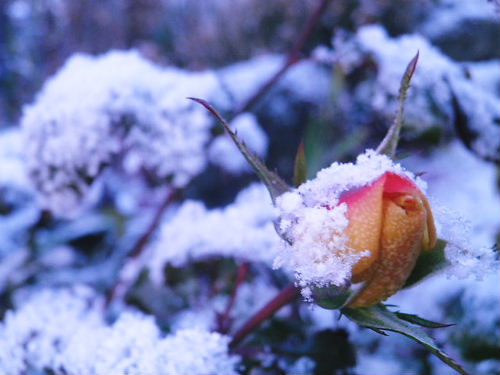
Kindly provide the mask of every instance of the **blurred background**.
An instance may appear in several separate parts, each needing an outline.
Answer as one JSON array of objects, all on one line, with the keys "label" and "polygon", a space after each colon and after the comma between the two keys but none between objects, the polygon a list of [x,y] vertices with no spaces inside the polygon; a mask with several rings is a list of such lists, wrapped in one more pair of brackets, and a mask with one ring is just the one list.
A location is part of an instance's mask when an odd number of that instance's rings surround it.
[{"label": "blurred background", "polygon": [[[305,143],[309,178],[334,161],[349,162],[366,149],[378,146],[395,115],[400,79],[408,62],[419,51],[420,58],[408,99],[398,160],[427,181],[430,196],[442,221],[442,234],[448,227],[459,228],[449,236],[481,251],[470,253],[477,259],[498,261],[499,218],[500,72],[500,21],[498,0],[382,0],[330,1],[284,75],[253,104],[239,110],[284,65],[321,0],[0,0],[0,318],[10,310],[20,311],[24,301],[39,291],[86,285],[97,299],[116,302],[109,294],[118,293],[119,306],[107,313],[110,322],[129,307],[155,318],[162,332],[174,332],[194,319],[209,331],[232,332],[213,326],[224,310],[242,263],[252,262],[232,324],[232,330],[290,280],[289,274],[272,271],[273,248],[277,245],[265,191],[251,184],[258,180],[205,111],[184,99],[191,95],[207,99],[231,121],[245,142],[288,181],[292,181],[294,160],[300,141]],[[452,374],[420,348],[393,336],[381,339],[333,317],[332,313],[296,304],[268,324],[241,355],[238,373],[385,374]],[[475,272],[489,274],[482,282],[437,276],[418,289],[404,291],[393,300],[405,310],[458,325],[436,335],[439,343],[479,374],[498,374],[500,313],[497,269],[484,265]],[[34,360],[28,349],[19,353],[27,367],[11,368],[50,374],[67,370]],[[123,268],[132,262],[133,279],[123,281]],[[454,275],[467,274],[465,262]]]}]

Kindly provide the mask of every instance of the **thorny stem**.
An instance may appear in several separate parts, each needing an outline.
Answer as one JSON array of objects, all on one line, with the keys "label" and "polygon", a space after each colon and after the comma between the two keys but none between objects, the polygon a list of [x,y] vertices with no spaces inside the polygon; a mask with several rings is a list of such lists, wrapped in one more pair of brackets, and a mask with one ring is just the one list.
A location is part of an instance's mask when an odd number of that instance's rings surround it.
[{"label": "thorny stem", "polygon": [[231,295],[225,310],[219,321],[219,327],[218,331],[221,333],[226,333],[230,330],[231,319],[230,315],[234,305],[237,297],[238,291],[241,285],[246,278],[249,270],[250,264],[246,262],[239,266],[234,288],[233,286]]},{"label": "thorny stem", "polygon": [[331,0],[321,0],[316,9],[311,14],[307,20],[300,34],[289,52],[284,64],[267,82],[262,85],[258,91],[244,102],[235,112],[232,117],[233,118],[237,117],[240,114],[247,111],[253,107],[274,85],[288,70],[291,67],[301,60],[300,53],[305,44],[322,16]]},{"label": "thorny stem", "polygon": [[229,345],[230,348],[233,349],[246,338],[248,334],[249,334],[259,327],[263,322],[272,316],[282,307],[294,300],[300,293],[300,289],[293,284],[291,284],[276,296],[254,315],[235,333]]},{"label": "thorny stem", "polygon": [[139,273],[142,268],[143,260],[141,256],[143,254],[147,244],[158,227],[165,211],[178,195],[179,191],[175,190],[169,189],[162,202],[158,207],[150,223],[144,232],[139,238],[132,248],[118,276],[118,280],[112,289],[108,291],[106,298],[105,307],[107,308],[112,305],[114,301],[122,299],[126,293],[136,280]]}]

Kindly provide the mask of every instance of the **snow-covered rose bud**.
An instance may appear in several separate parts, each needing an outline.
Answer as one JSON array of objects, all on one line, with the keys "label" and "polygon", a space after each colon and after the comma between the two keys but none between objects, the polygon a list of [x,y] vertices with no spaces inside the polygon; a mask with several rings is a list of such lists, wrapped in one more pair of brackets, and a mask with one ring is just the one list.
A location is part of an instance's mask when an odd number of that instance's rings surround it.
[{"label": "snow-covered rose bud", "polygon": [[435,246],[436,234],[432,213],[427,198],[411,179],[392,172],[387,172],[370,184],[361,188],[348,191],[340,196],[339,203],[346,203],[348,207],[347,214],[349,224],[345,232],[348,238],[347,246],[357,252],[370,251],[370,255],[362,258],[353,266],[352,275],[352,282],[366,282],[365,286],[349,305],[353,307],[370,306],[386,299],[402,287],[410,274],[421,251],[431,249]]},{"label": "snow-covered rose bud", "polygon": [[319,172],[316,178],[303,184],[295,191],[283,194],[276,202],[279,210],[280,232],[288,243],[276,264],[284,264],[294,270],[306,296],[313,290],[326,287],[339,287],[341,291],[350,284],[363,283],[356,294],[347,304],[351,307],[371,306],[386,299],[402,287],[412,271],[420,252],[435,247],[436,233],[432,214],[428,201],[421,188],[417,184],[418,179],[385,156],[370,151],[358,157],[356,164],[341,164],[337,163]]}]

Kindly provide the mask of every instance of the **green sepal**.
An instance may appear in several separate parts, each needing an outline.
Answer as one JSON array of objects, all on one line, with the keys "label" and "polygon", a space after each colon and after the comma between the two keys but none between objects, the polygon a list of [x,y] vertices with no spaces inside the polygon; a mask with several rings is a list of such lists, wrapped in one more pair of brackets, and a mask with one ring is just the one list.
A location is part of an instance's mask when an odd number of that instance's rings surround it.
[{"label": "green sepal", "polygon": [[399,104],[397,112],[393,122],[386,135],[376,150],[379,154],[384,154],[392,158],[394,158],[399,138],[400,133],[404,120],[404,105],[411,80],[416,68],[419,56],[419,51],[408,64],[401,80],[399,91],[399,96],[398,100]]},{"label": "green sepal", "polygon": [[336,286],[332,285],[327,287],[312,287],[312,292],[314,303],[321,307],[325,309],[334,310],[340,309],[346,305],[351,299],[353,292],[349,285],[341,287]]},{"label": "green sepal", "polygon": [[439,348],[432,338],[421,328],[410,324],[406,321],[401,319],[394,313],[389,311],[382,303],[371,307],[357,308],[343,308],[341,311],[347,318],[361,326],[365,327],[380,333],[386,331],[395,332],[404,335],[413,340],[421,344],[446,364],[462,375],[470,375],[464,369],[443,351]]},{"label": "green sepal", "polygon": [[412,286],[446,267],[450,264],[445,255],[445,249],[447,242],[441,239],[438,239],[434,248],[430,250],[422,251],[417,260],[415,267],[407,280],[403,288],[406,288]]},{"label": "green sepal", "polygon": [[304,141],[302,140],[299,145],[296,155],[294,165],[294,186],[297,187],[303,183],[307,180],[307,163],[305,151]]},{"label": "green sepal", "polygon": [[202,99],[190,97],[188,99],[192,100],[202,105],[216,117],[222,124],[225,130],[239,150],[246,159],[263,182],[267,188],[271,196],[273,202],[274,204],[276,198],[286,192],[290,191],[291,189],[285,181],[280,178],[277,174],[269,170],[260,158],[251,151],[248,148],[238,137],[236,133],[231,130],[228,123],[209,103]]},{"label": "green sepal", "polygon": [[394,312],[395,315],[399,318],[413,324],[428,328],[444,328],[449,327],[455,325],[453,324],[448,324],[431,321],[420,317],[418,315],[398,312]]}]

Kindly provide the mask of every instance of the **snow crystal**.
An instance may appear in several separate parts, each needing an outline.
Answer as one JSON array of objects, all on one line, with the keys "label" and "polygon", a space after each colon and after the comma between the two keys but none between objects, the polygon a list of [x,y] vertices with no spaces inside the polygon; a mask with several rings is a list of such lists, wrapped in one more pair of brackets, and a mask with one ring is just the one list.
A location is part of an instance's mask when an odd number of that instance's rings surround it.
[{"label": "snow crystal", "polygon": [[161,69],[145,60],[136,52],[113,51],[101,56],[74,55],[56,75],[49,79],[33,104],[25,108],[22,124],[26,139],[27,164],[30,175],[46,206],[59,214],[70,215],[79,204],[89,187],[89,182],[96,178],[102,168],[126,152],[124,166],[137,170],[145,168],[155,173],[159,178],[172,177],[172,184],[183,187],[191,178],[202,170],[206,162],[204,147],[209,138],[210,118],[204,109],[187,100],[186,96],[198,96],[207,97],[217,86],[215,76],[210,73],[189,73],[174,69]]},{"label": "snow crystal", "polygon": [[[391,171],[415,180],[414,176],[409,172],[405,171],[399,164],[395,164],[386,156],[377,154],[372,150],[368,150],[363,154],[359,155],[355,164],[351,163],[334,163],[329,167],[319,171],[316,178],[301,185],[295,191],[286,193],[279,197],[276,202],[279,211],[280,223],[280,230],[289,243],[285,245],[275,263],[275,267],[288,266],[295,270],[299,284],[303,286],[310,284],[321,286],[333,284],[339,286],[345,283],[350,279],[352,266],[366,253],[356,254],[349,252],[347,245],[348,238],[343,234],[348,225],[348,221],[346,217],[347,205],[338,203],[339,197],[345,191],[366,185],[375,180],[386,172]],[[421,180],[417,178],[416,181],[424,191],[425,187]],[[306,287],[304,293],[310,293]]]},{"label": "snow crystal", "polygon": [[[234,174],[251,171],[249,164],[228,135],[224,134],[213,140],[209,148],[209,157],[212,163],[221,167],[225,170]],[[249,113],[245,113],[240,115],[231,122],[231,127],[237,134],[240,139],[254,152],[262,158],[265,158],[267,152],[268,140],[266,135],[259,125],[254,115]]]},{"label": "snow crystal", "polygon": [[8,311],[3,323],[0,323],[0,373],[21,373],[33,371],[47,370],[56,373],[79,374],[85,373],[100,374],[208,374],[234,374],[238,358],[227,354],[228,338],[216,333],[212,333],[199,329],[184,329],[163,337],[156,325],[153,318],[138,312],[126,311],[111,325],[107,325],[99,308],[100,301],[88,288],[76,287],[71,290],[46,290],[38,293],[16,311]]},{"label": "snow crystal", "polygon": [[181,266],[190,260],[213,256],[227,256],[256,261],[272,263],[280,240],[276,234],[273,226],[274,212],[268,193],[263,185],[252,185],[240,193],[233,204],[221,209],[208,210],[200,201],[185,201],[172,219],[164,223],[160,230],[160,234],[152,246],[152,252],[149,265],[153,280],[162,282],[164,264],[169,263],[175,266]]},{"label": "snow crystal", "polygon": [[498,254],[493,250],[493,246],[486,246],[486,243],[481,246],[474,246],[471,244],[472,230],[470,223],[466,220],[458,212],[442,207],[437,207],[434,211],[439,237],[447,241],[445,251],[445,255],[451,266],[445,269],[448,275],[460,278],[465,278],[473,274],[479,281],[487,274],[498,270],[499,265],[498,258]]}]

